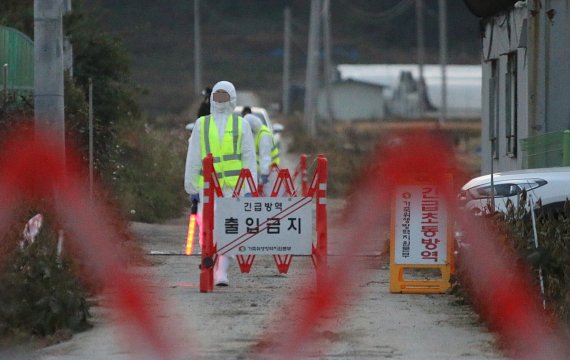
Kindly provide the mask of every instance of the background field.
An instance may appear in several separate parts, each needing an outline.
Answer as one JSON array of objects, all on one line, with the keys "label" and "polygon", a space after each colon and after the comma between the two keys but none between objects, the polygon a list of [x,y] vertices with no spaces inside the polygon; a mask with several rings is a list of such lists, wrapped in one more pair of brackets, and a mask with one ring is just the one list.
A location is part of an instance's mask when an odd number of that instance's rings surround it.
[{"label": "background field", "polygon": [[[223,78],[233,81],[239,90],[254,90],[261,94],[266,105],[281,100],[283,40],[283,9],[288,3],[292,12],[292,84],[303,85],[305,76],[309,6],[310,0],[219,0],[215,1],[201,1],[201,16],[203,85],[211,84]],[[153,115],[168,113],[180,113],[192,106],[193,114],[196,100],[193,94],[193,46],[193,1],[183,0],[158,1],[144,0],[86,0],[87,6],[98,8],[97,12],[104,24],[104,31],[109,31],[123,40],[132,56],[134,81],[149,92],[140,100],[144,110]],[[395,0],[370,1],[366,0],[331,0],[331,14],[334,63],[412,63],[416,61],[416,34],[414,5],[398,16],[388,19],[378,16],[399,1]],[[449,63],[464,64],[480,64],[478,19],[469,13],[462,1],[448,1]],[[438,37],[437,0],[425,0],[426,63],[438,63]]]}]

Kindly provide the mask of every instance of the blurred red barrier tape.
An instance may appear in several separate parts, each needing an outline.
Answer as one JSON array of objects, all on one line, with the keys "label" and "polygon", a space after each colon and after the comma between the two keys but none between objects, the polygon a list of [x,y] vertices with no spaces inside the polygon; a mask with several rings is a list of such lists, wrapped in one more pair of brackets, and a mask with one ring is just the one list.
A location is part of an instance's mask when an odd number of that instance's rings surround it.
[{"label": "blurred red barrier tape", "polygon": [[[346,230],[341,234],[329,231],[329,243],[341,244],[341,248],[334,251],[344,255],[330,262],[330,269],[322,287],[315,293],[311,284],[303,284],[291,292],[297,295],[282,312],[291,314],[291,322],[287,327],[280,323],[271,322],[264,338],[252,349],[252,353],[259,352],[262,358],[269,356],[285,359],[303,356],[317,338],[317,327],[347,311],[350,303],[358,295],[360,284],[365,280],[355,281],[357,275],[365,273],[370,278],[372,274],[359,259],[350,257],[359,253],[359,249],[383,250],[388,240],[378,235],[377,228],[382,225],[388,226],[390,217],[392,189],[401,184],[406,184],[419,177],[443,189],[450,211],[459,214],[455,206],[456,192],[450,187],[447,176],[451,175],[461,185],[467,176],[456,162],[453,147],[444,141],[444,135],[437,131],[391,133],[384,137],[373,156],[368,160],[369,167],[363,172],[350,197],[342,222],[338,227]],[[513,273],[513,267],[509,259],[503,257],[491,240],[493,236],[486,234],[474,225],[473,218],[466,217],[457,219],[472,244],[473,251],[468,254],[465,263],[467,274],[474,286],[484,290],[477,300],[492,317],[492,326],[506,345],[507,355],[519,359],[570,359],[569,338],[566,329],[543,310],[533,285],[522,273],[516,273],[507,279],[504,275]],[[336,240],[335,236],[345,236]]]},{"label": "blurred red barrier tape", "polygon": [[120,238],[108,224],[104,207],[89,199],[88,188],[80,176],[79,161],[75,155],[68,153],[65,167],[54,142],[49,140],[50,134],[36,134],[35,139],[26,138],[17,134],[11,134],[2,145],[2,152],[0,156],[0,200],[0,233],[5,233],[12,217],[11,213],[21,200],[41,197],[50,198],[55,196],[55,211],[70,240],[74,240],[88,271],[95,281],[105,286],[111,303],[120,313],[122,320],[133,332],[125,335],[138,359],[171,359],[176,355],[175,346],[165,330],[165,324],[160,323],[158,314],[151,312],[149,305],[157,303],[145,288],[145,284],[137,277],[126,271],[125,266],[121,264],[118,244]]},{"label": "blurred red barrier tape", "polygon": [[[447,144],[439,132],[408,132],[385,136],[351,195],[341,224],[351,236],[335,242],[342,245],[337,251],[344,255],[330,261],[328,274],[315,294],[313,282],[299,284],[297,289],[293,289],[289,304],[278,312],[289,314],[290,323],[270,322],[264,336],[248,353],[252,358],[278,358],[287,359],[301,357],[316,343],[315,333],[319,325],[345,314],[360,291],[356,275],[371,274],[362,261],[352,256],[369,249],[383,250],[387,239],[377,235],[379,225],[389,226],[392,189],[419,176],[440,186],[449,204],[454,204],[455,194],[448,184],[446,175],[451,174],[458,182],[466,178],[457,164],[452,147]],[[21,198],[57,194],[56,209],[71,239],[77,239],[89,269],[99,281],[107,285],[114,304],[124,317],[127,323],[138,331],[137,348],[138,358],[153,359],[171,359],[178,356],[173,344],[157,320],[158,316],[150,312],[148,293],[140,279],[126,272],[120,262],[114,242],[118,237],[104,221],[105,211],[101,205],[89,201],[85,185],[78,175],[78,160],[68,154],[67,171],[58,157],[54,145],[47,135],[33,140],[18,138],[5,143],[0,158],[0,200],[0,232],[5,232],[12,216],[11,212]],[[491,240],[493,236],[477,227],[467,216],[458,220],[472,246],[463,259],[470,280],[481,296],[476,300],[491,316],[492,326],[505,343],[509,356],[527,359],[570,359],[567,334],[564,327],[543,310],[534,287],[523,273],[513,273],[513,265],[509,259],[503,257]],[[185,342],[186,357],[191,358],[191,346]],[[330,232],[328,238],[333,238],[340,235]],[[511,276],[505,278],[508,269]]]}]

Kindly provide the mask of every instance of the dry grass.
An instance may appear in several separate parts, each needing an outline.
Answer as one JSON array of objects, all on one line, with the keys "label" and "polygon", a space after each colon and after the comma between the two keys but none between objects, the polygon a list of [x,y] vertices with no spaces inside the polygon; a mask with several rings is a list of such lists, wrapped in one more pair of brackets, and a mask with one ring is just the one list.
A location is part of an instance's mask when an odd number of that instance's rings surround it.
[{"label": "dry grass", "polygon": [[[329,159],[329,192],[331,196],[343,196],[350,188],[353,182],[358,176],[366,162],[371,152],[376,146],[380,138],[391,131],[414,130],[420,129],[431,130],[437,128],[437,123],[432,119],[417,121],[403,120],[343,123],[338,123],[333,126],[323,127],[319,130],[319,137],[315,139],[307,135],[299,115],[285,119],[280,119],[286,126],[287,132],[292,138],[292,148],[298,152],[302,152],[312,155],[323,153]],[[480,144],[480,121],[458,121],[445,124],[439,128],[445,135],[454,142],[458,163],[462,165],[469,174],[480,175],[480,157],[476,150]]]}]

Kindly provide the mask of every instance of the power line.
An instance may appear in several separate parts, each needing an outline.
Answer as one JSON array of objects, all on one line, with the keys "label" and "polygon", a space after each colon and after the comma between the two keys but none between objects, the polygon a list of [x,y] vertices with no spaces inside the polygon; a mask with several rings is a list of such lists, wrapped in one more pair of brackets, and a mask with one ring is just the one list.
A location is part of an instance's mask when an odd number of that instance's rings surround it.
[{"label": "power line", "polygon": [[427,15],[435,19],[439,19],[439,10],[436,10],[432,8],[426,3],[424,5],[424,9]]},{"label": "power line", "polygon": [[370,12],[369,10],[365,10],[358,7],[353,4],[348,0],[340,0],[353,14],[362,18],[373,19],[378,21],[385,22],[389,21],[401,15],[406,11],[414,4],[414,0],[404,0],[399,2],[390,9],[375,13]]},{"label": "power line", "polygon": [[291,40],[291,44],[296,48],[294,49],[298,50],[305,58],[307,54],[307,50],[306,47],[307,47],[306,43],[302,41],[297,39],[293,36]]},{"label": "power line", "polygon": [[291,23],[294,31],[295,30],[302,30],[302,32],[306,32],[308,28],[306,24],[307,23],[302,23],[301,21],[296,19],[297,18],[292,18]]},{"label": "power line", "polygon": [[[257,19],[246,17],[228,19],[228,16],[220,10],[210,6],[202,15],[204,25],[203,27],[209,30],[203,34],[208,35],[212,34],[217,35],[223,34],[234,35],[241,35],[254,34],[255,32],[248,24],[249,21],[260,23]],[[272,22],[262,23],[264,32],[272,31],[273,32],[280,32],[282,31],[280,23]]]}]

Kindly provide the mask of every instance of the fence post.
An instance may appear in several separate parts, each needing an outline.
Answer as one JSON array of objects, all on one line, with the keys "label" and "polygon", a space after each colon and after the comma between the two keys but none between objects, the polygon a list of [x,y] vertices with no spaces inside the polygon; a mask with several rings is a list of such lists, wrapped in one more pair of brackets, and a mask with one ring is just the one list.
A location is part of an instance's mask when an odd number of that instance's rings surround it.
[{"label": "fence post", "polygon": [[213,233],[214,199],[215,194],[214,191],[213,176],[214,168],[212,155],[209,153],[203,161],[203,175],[204,179],[203,192],[203,199],[202,224],[201,229],[203,241],[200,269],[200,292],[206,292],[213,291],[213,278],[214,256]]},{"label": "fence post", "polygon": [[563,132],[562,139],[562,166],[570,166],[570,130],[566,130]]},{"label": "fence post", "polygon": [[[328,171],[328,162],[324,155],[320,154],[317,159],[316,174],[318,178],[318,187],[316,190],[316,198],[317,202],[316,207],[317,237],[316,272],[317,270],[317,288],[319,288],[323,285],[327,275],[327,253],[328,249],[327,238],[327,193]],[[303,195],[306,196],[306,191]]]},{"label": "fence post", "polygon": [[300,161],[299,166],[301,177],[302,192],[302,196],[306,196],[308,191],[307,170],[307,155],[303,153],[300,157]]}]

